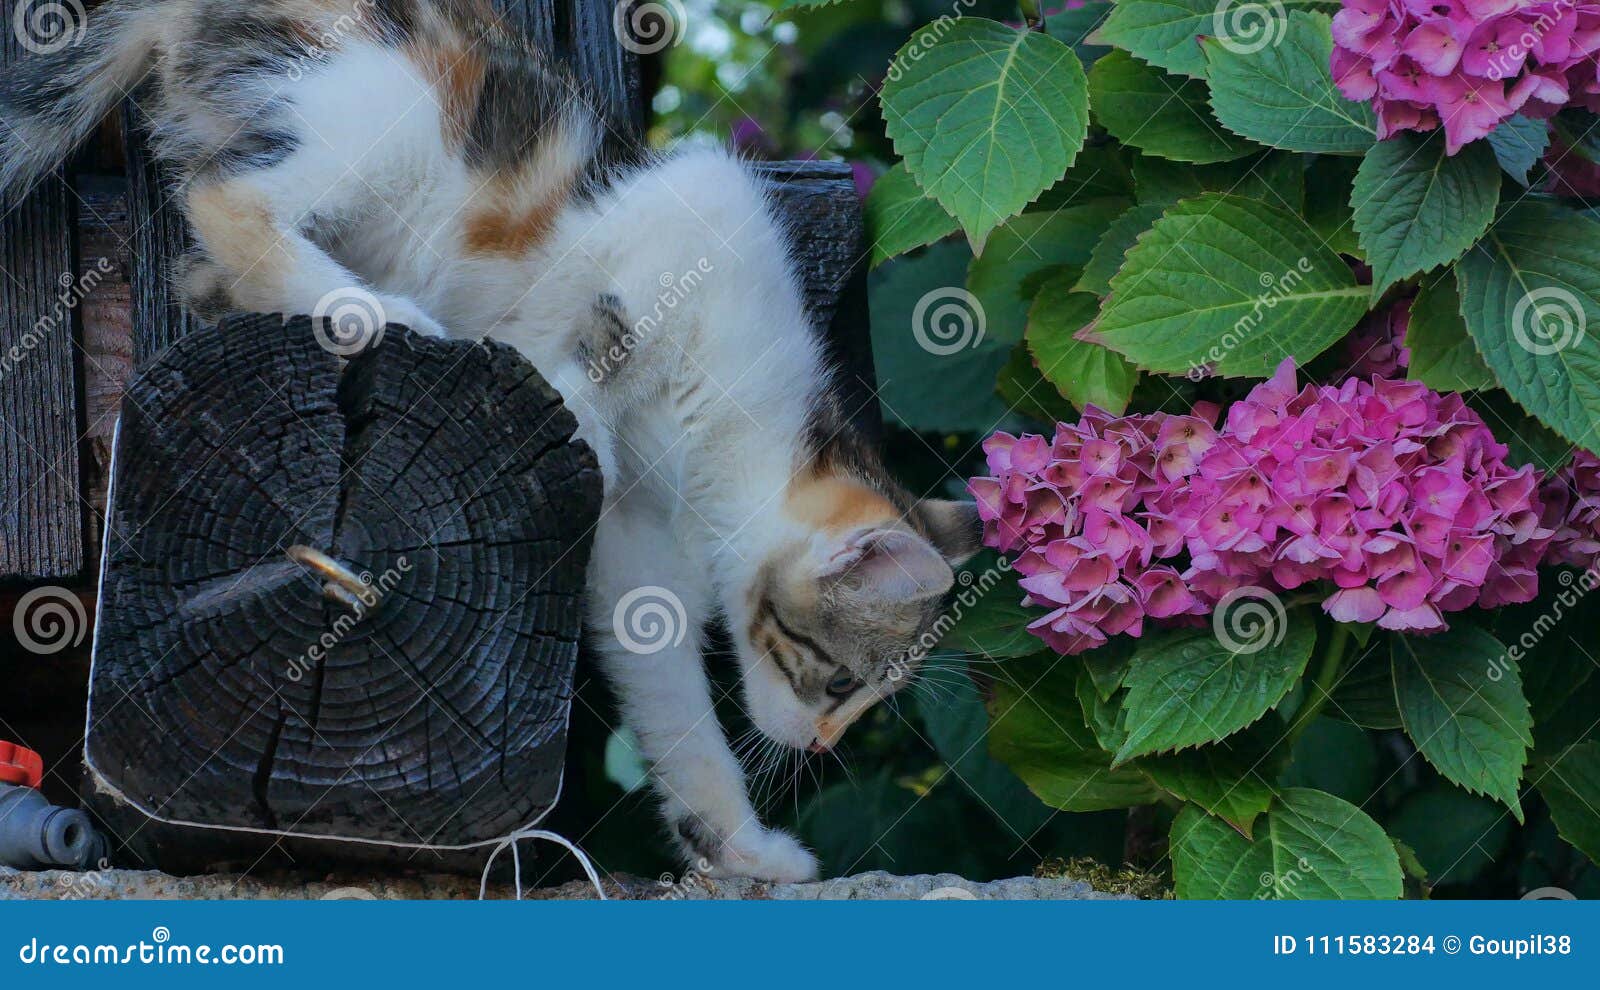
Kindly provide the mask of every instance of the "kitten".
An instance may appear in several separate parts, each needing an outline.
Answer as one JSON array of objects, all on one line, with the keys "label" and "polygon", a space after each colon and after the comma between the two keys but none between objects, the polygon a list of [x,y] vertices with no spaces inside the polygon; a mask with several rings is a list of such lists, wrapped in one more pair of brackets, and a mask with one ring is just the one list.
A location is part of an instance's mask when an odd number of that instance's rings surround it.
[{"label": "kitten", "polygon": [[[608,490],[590,572],[590,620],[627,724],[638,735],[670,833],[686,857],[710,873],[792,881],[814,877],[817,860],[792,837],[758,822],[742,769],[718,724],[701,656],[703,626],[723,618],[737,651],[744,710],[770,741],[825,752],[877,700],[904,683],[959,563],[978,548],[979,527],[971,505],[915,498],[888,476],[840,406],[763,183],[723,150],[696,150],[655,157],[619,138],[582,89],[505,26],[482,0],[113,0],[93,10],[81,42],[22,64],[0,87],[0,190],[16,192],[69,154],[123,95],[139,86],[157,154],[177,172],[176,194],[201,244],[181,275],[190,305],[203,312],[233,309],[323,315],[332,300],[366,291],[389,320],[424,333],[474,339],[488,334],[519,348],[562,393],[600,459]],[[666,637],[640,643],[650,600],[665,604]]]}]

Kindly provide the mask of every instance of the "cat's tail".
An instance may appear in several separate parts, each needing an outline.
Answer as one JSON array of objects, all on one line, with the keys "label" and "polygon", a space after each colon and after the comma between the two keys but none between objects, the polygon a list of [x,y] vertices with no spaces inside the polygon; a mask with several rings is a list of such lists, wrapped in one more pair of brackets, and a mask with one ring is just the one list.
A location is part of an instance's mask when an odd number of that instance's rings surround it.
[{"label": "cat's tail", "polygon": [[[118,102],[138,86],[149,69],[165,29],[190,0],[110,0],[83,14],[82,4],[29,0],[16,0],[11,23],[0,27],[14,30],[27,57],[0,71],[0,202],[14,202],[41,176],[70,156]],[[66,8],[80,15],[75,21]]]}]

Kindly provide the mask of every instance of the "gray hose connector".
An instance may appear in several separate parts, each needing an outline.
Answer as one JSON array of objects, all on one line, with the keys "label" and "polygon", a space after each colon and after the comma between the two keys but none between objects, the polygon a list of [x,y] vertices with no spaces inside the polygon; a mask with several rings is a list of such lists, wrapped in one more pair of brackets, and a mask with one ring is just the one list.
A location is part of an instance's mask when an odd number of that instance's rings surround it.
[{"label": "gray hose connector", "polygon": [[88,815],[82,811],[52,806],[40,792],[32,788],[0,783],[0,865],[22,870],[61,869],[84,870],[94,867],[108,856],[107,842],[94,828]]}]

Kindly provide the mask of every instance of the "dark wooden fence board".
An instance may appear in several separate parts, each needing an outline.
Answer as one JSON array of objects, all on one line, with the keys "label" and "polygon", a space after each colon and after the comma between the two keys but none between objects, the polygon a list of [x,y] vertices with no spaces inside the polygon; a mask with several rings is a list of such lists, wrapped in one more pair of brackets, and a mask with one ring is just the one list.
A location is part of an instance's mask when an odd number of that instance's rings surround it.
[{"label": "dark wooden fence board", "polygon": [[[79,388],[74,355],[76,311],[72,194],[60,170],[46,177],[0,221],[0,578],[62,579],[77,575],[84,566],[83,517],[78,445],[80,422]],[[17,0],[0,3],[0,65],[8,65],[28,55],[12,25]]]}]

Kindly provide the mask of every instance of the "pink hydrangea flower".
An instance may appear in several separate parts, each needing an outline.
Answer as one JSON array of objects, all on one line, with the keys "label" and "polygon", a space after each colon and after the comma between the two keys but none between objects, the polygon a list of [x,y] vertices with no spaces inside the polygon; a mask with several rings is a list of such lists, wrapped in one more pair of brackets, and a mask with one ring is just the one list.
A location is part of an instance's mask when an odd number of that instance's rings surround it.
[{"label": "pink hydrangea flower", "polygon": [[1549,561],[1589,570],[1600,568],[1600,458],[1588,451],[1578,450],[1570,464],[1549,477],[1541,488],[1540,495],[1547,507],[1546,521],[1555,529],[1548,556]]},{"label": "pink hydrangea flower", "polygon": [[1443,126],[1448,154],[1487,135],[1501,122],[1519,112],[1543,119],[1572,104],[1600,110],[1600,77],[1596,68],[1596,53],[1600,51],[1600,0],[1342,0],[1342,8],[1332,20],[1334,80],[1348,99],[1371,102],[1378,117],[1378,137],[1382,140],[1402,130],[1428,131]]},{"label": "pink hydrangea flower", "polygon": [[[1293,362],[1286,360],[1272,377],[1226,411],[1205,404],[1190,413],[1113,416],[1090,406],[1077,424],[1059,424],[1053,438],[996,434],[984,443],[990,474],[970,480],[989,546],[1013,556],[1027,603],[1045,610],[1028,629],[1064,655],[1093,649],[1117,634],[1141,635],[1147,622],[1164,625],[1197,622],[1231,592],[1249,586],[1276,592],[1315,588],[1325,611],[1342,622],[1375,622],[1383,628],[1420,632],[1442,630],[1448,612],[1531,600],[1554,529],[1533,467],[1513,468],[1481,418],[1456,395],[1439,395],[1419,383],[1376,376],[1298,388]],[[1586,480],[1594,482],[1588,514],[1571,527],[1589,534],[1572,552],[1600,552],[1600,461],[1594,461]]]}]

